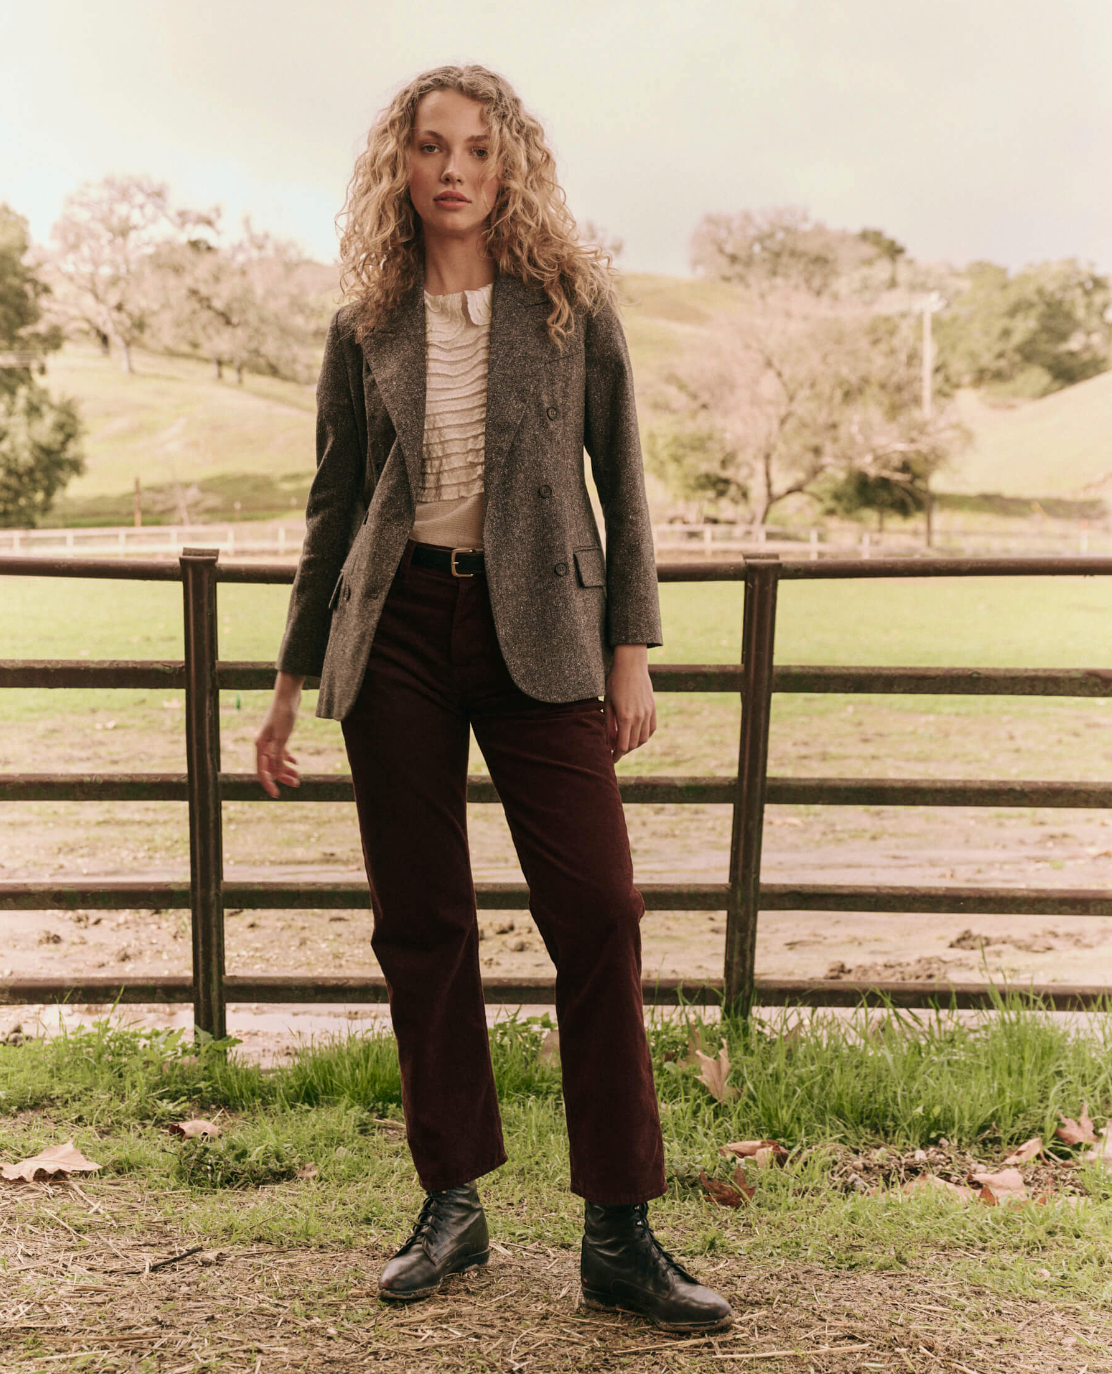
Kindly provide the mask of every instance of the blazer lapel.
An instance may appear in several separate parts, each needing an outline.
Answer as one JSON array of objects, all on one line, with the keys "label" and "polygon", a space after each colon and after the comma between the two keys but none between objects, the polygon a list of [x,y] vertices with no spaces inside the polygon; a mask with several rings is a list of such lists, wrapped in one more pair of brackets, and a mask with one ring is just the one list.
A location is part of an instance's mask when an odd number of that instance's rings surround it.
[{"label": "blazer lapel", "polygon": [[486,485],[489,490],[519,426],[528,400],[542,381],[544,363],[555,354],[545,324],[549,303],[542,288],[527,285],[512,275],[498,273],[493,286],[489,353],[485,448]]},{"label": "blazer lapel", "polygon": [[[492,294],[485,449],[487,487],[507,453],[528,401],[542,380],[544,364],[557,354],[544,325],[550,303],[542,288],[527,285],[512,275],[498,273]],[[389,319],[383,322],[362,345],[403,452],[412,493],[419,491],[423,448],[426,395],[424,280],[422,270]]]},{"label": "blazer lapel", "polygon": [[419,488],[423,447],[426,395],[425,322],[423,271],[419,271],[417,279],[403,296],[393,313],[363,343],[364,352],[389,415],[403,454],[414,498]]}]

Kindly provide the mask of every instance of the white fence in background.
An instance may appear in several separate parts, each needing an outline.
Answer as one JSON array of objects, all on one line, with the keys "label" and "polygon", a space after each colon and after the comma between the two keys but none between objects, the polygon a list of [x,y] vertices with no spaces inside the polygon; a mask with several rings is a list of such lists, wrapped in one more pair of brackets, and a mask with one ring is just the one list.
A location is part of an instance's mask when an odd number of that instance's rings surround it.
[{"label": "white fence in background", "polygon": [[273,555],[297,557],[303,541],[305,526],[303,521],[287,521],[271,524],[258,523],[105,527],[78,527],[58,529],[0,530],[0,554],[98,556],[113,554],[139,556],[179,556],[184,546],[218,547],[225,556]]},{"label": "white fence in background", "polygon": [[[217,547],[225,557],[298,557],[306,528],[303,521],[282,522],[12,530],[0,529],[0,555],[176,557],[187,546]],[[794,557],[912,555],[926,552],[922,530],[869,531],[843,527],[806,530],[736,524],[654,524],[654,543],[660,560],[679,557],[726,558],[760,551]],[[1060,522],[1033,529],[973,530],[939,521],[931,552],[943,555],[1031,554],[1112,553],[1112,530]]]}]

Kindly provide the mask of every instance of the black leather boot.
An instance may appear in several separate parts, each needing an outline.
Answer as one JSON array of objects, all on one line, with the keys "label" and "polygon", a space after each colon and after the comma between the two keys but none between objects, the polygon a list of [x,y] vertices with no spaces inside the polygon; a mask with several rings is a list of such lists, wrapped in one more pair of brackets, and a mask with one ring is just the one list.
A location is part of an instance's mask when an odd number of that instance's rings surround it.
[{"label": "black leather boot", "polygon": [[666,1331],[693,1332],[723,1329],[733,1322],[732,1308],[719,1294],[700,1284],[659,1244],[647,1222],[647,1205],[607,1206],[587,1202],[581,1257],[581,1280],[585,1307],[601,1310],[626,1310],[646,1317]]},{"label": "black leather boot", "polygon": [[487,1224],[475,1184],[470,1183],[444,1190],[428,1193],[411,1236],[385,1267],[380,1279],[379,1292],[382,1299],[409,1301],[424,1298],[437,1291],[445,1277],[475,1265],[485,1264],[489,1257],[489,1237]]}]

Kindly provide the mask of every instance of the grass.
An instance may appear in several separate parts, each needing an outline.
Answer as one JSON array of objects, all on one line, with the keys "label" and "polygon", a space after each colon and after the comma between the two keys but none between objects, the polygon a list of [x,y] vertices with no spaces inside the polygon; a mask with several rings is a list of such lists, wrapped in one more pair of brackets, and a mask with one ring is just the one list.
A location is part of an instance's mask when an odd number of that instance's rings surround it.
[{"label": "grass", "polygon": [[1018,497],[1106,495],[1107,487],[1098,486],[1112,471],[1106,438],[1112,418],[1112,373],[1106,373],[1049,396],[1008,406],[990,405],[971,393],[963,393],[960,399],[961,414],[974,433],[974,443],[947,472],[942,485],[960,492],[995,492]]},{"label": "grass", "polygon": [[[1112,665],[1112,640],[1105,631],[1112,608],[1112,579],[1072,577],[896,579],[783,583],[779,595],[776,656],[781,663],[1100,667]],[[0,609],[0,640],[4,657],[77,658],[180,657],[182,653],[181,588],[177,584],[4,577]],[[651,654],[660,662],[736,662],[739,658],[743,595],[739,583],[663,584],[661,592],[665,645]],[[289,588],[225,585],[218,590],[220,655],[232,659],[273,659],[284,625]]]},{"label": "grass", "polygon": [[[266,1070],[238,1059],[235,1044],[192,1046],[177,1032],[123,1028],[106,1018],[78,1031],[0,1048],[0,1155],[17,1160],[70,1137],[101,1170],[72,1187],[56,1182],[4,1193],[1,1308],[13,1374],[42,1374],[78,1349],[99,1368],[142,1373],[204,1366],[227,1373],[256,1367],[321,1370],[379,1359],[404,1370],[506,1370],[506,1351],[527,1337],[533,1373],[655,1368],[698,1374],[731,1352],[788,1351],[757,1366],[771,1371],[844,1370],[845,1348],[881,1368],[937,1369],[1102,1369],[1111,1305],[1112,1177],[1090,1166],[1046,1162],[1023,1166],[1032,1194],[1050,1185],[1047,1204],[991,1208],[900,1191],[899,1182],[925,1171],[960,1180],[972,1169],[997,1167],[1005,1151],[1088,1103],[1098,1123],[1112,1107],[1112,1049],[1107,1010],[1082,1031],[1004,1000],[969,1023],[936,1014],[814,1014],[791,1030],[786,1017],[757,1026],[655,1017],[649,1027],[666,1147],[668,1194],[651,1208],[661,1241],[731,1298],[740,1325],[713,1345],[671,1341],[634,1319],[573,1314],[582,1203],[567,1191],[568,1158],[557,1067],[539,1056],[548,1018],[509,1017],[490,1031],[510,1162],[481,1182],[495,1246],[491,1264],[415,1310],[383,1308],[374,1299],[377,1270],[407,1234],[421,1197],[403,1137],[396,1049],[387,1033],[305,1043],[289,1062]],[[791,1151],[784,1167],[748,1171],[755,1197],[737,1211],[712,1204],[699,1175],[729,1179],[733,1164],[718,1153],[728,1140],[778,1138]],[[691,1033],[730,1054],[733,1101],[716,1102],[682,1061]],[[220,1137],[176,1140],[165,1128],[197,1114],[219,1123]],[[144,1275],[144,1265],[203,1248],[206,1270],[192,1258]],[[1079,1363],[1055,1366],[1068,1332]],[[180,1363],[163,1364],[168,1341]]]},{"label": "grass", "polygon": [[[908,1254],[953,1242],[984,1248],[977,1261],[1004,1288],[1017,1285],[1014,1261],[1052,1251],[1070,1290],[1112,1305],[1104,1252],[1112,1234],[1112,1210],[1100,1205],[1067,1214],[1055,1205],[1006,1213],[912,1203],[896,1209],[857,1194],[838,1172],[845,1159],[899,1161],[938,1145],[991,1164],[1036,1132],[1051,1142],[1059,1113],[1076,1116],[1084,1100],[1098,1122],[1112,1109],[1112,1029],[1097,1015],[1083,1033],[1005,1000],[968,1024],[940,1014],[891,1013],[879,1024],[862,1009],[848,1019],[815,1011],[789,1036],[784,1019],[758,1026],[656,1017],[649,1027],[666,1141],[669,1194],[662,1211],[698,1233],[686,1242],[705,1255],[744,1245],[751,1258],[813,1260],[844,1267],[888,1265],[894,1244]],[[417,1196],[400,1129],[400,1088],[394,1043],[386,1033],[304,1045],[289,1064],[266,1070],[238,1059],[233,1045],[194,1047],[177,1032],[122,1028],[105,1019],[84,1030],[0,1048],[3,1154],[15,1159],[73,1135],[79,1147],[103,1166],[100,1178],[140,1180],[156,1210],[212,1243],[356,1244],[368,1228],[382,1236],[401,1230]],[[511,1162],[486,1184],[502,1203],[529,1198],[506,1222],[514,1240],[574,1243],[578,1205],[565,1194],[567,1159],[557,1067],[537,1057],[549,1020],[514,1016],[492,1027],[491,1042]],[[699,1172],[728,1178],[732,1165],[717,1152],[728,1140],[775,1138],[792,1152],[785,1169],[752,1172],[759,1188],[752,1215],[709,1210]],[[717,1103],[681,1058],[694,1031],[713,1052],[726,1045],[736,1099]],[[195,1114],[221,1122],[221,1137],[174,1142],[164,1127]],[[1092,1167],[1063,1174],[1098,1203],[1112,1202],[1112,1177]],[[317,1167],[313,1188],[271,1194],[262,1186],[286,1182],[310,1162]]]},{"label": "grass", "polygon": [[130,493],[137,475],[146,487],[175,481],[185,484],[230,473],[268,475],[313,471],[314,388],[248,375],[241,386],[213,381],[210,368],[197,361],[137,353],[135,376],[125,376],[114,360],[103,359],[92,345],[71,344],[48,363],[48,385],[55,391],[76,397],[87,429],[84,444],[88,472],[71,485],[57,512],[65,519],[67,500],[77,505],[88,498]]},{"label": "grass", "polygon": [[[787,583],[780,590],[776,650],[778,663],[1066,667],[1106,668],[1112,664],[1112,641],[1105,631],[1112,611],[1112,580],[1093,578],[963,579]],[[177,584],[76,582],[70,579],[5,578],[0,603],[0,656],[5,658],[174,659],[183,656],[181,590]],[[738,662],[743,598],[739,584],[665,584],[661,589],[665,645],[650,654],[653,662]],[[64,690],[0,692],[0,718],[10,722],[96,714],[128,718],[130,726],[159,734],[165,725],[164,702],[180,692]],[[219,649],[222,658],[273,661],[284,625],[288,589],[231,585],[218,589]],[[992,697],[863,698],[858,709],[997,716],[1001,703]],[[664,724],[704,710],[718,722],[706,737],[735,735],[736,702],[726,697],[662,697],[661,717]],[[840,697],[782,696],[776,699],[776,720],[821,722],[842,708]],[[1055,714],[1075,710],[1071,702],[1013,702],[1008,709]],[[314,739],[331,738],[332,726],[314,720],[307,705],[298,729]],[[250,712],[261,714],[263,694],[245,693],[238,700]]]},{"label": "grass", "polygon": [[[697,1188],[699,1168],[714,1168],[717,1146],[727,1139],[773,1137],[796,1152],[835,1142],[857,1152],[881,1144],[906,1152],[947,1141],[958,1149],[1004,1151],[1037,1134],[1051,1140],[1060,1115],[1076,1115],[1082,1102],[1112,1113],[1112,1025],[1097,1013],[1082,1034],[997,993],[996,1009],[967,1022],[942,1013],[891,1010],[878,1021],[861,1009],[849,1018],[816,1009],[789,1036],[785,1016],[766,1024],[706,1021],[690,1009],[679,1018],[655,1014],[650,1026],[659,1097],[666,1113],[675,1177]],[[268,1130],[281,1115],[328,1107],[381,1117],[400,1117],[401,1091],[394,1040],[382,1033],[305,1044],[289,1065],[267,1070],[230,1054],[196,1046],[179,1031],[125,1028],[105,1018],[88,1028],[0,1048],[0,1100],[7,1115],[35,1111],[103,1132],[167,1124],[187,1110],[259,1117],[258,1128]],[[553,1021],[547,1016],[497,1021],[490,1033],[496,1080],[503,1103],[559,1103],[559,1069],[537,1056]],[[684,1061],[693,1033],[713,1056],[724,1047],[730,1059],[733,1101],[716,1102]]]}]

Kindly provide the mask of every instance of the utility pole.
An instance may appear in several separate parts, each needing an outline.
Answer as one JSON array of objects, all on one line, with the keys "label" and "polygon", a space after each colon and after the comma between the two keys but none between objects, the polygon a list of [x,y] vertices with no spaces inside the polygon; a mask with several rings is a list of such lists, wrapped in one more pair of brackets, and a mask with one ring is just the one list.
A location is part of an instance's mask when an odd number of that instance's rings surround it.
[{"label": "utility pole", "polygon": [[936,289],[930,293],[920,307],[922,311],[922,408],[925,418],[931,418],[933,411],[933,379],[934,349],[932,333],[932,316],[947,304]]},{"label": "utility pole", "polygon": [[[932,315],[947,304],[937,290],[932,290],[920,307],[922,311],[922,366],[921,370],[922,410],[925,418],[929,420],[933,413],[933,379],[934,349],[932,333]],[[925,505],[925,541],[928,549],[933,545],[933,497],[930,491],[928,478]]]}]

